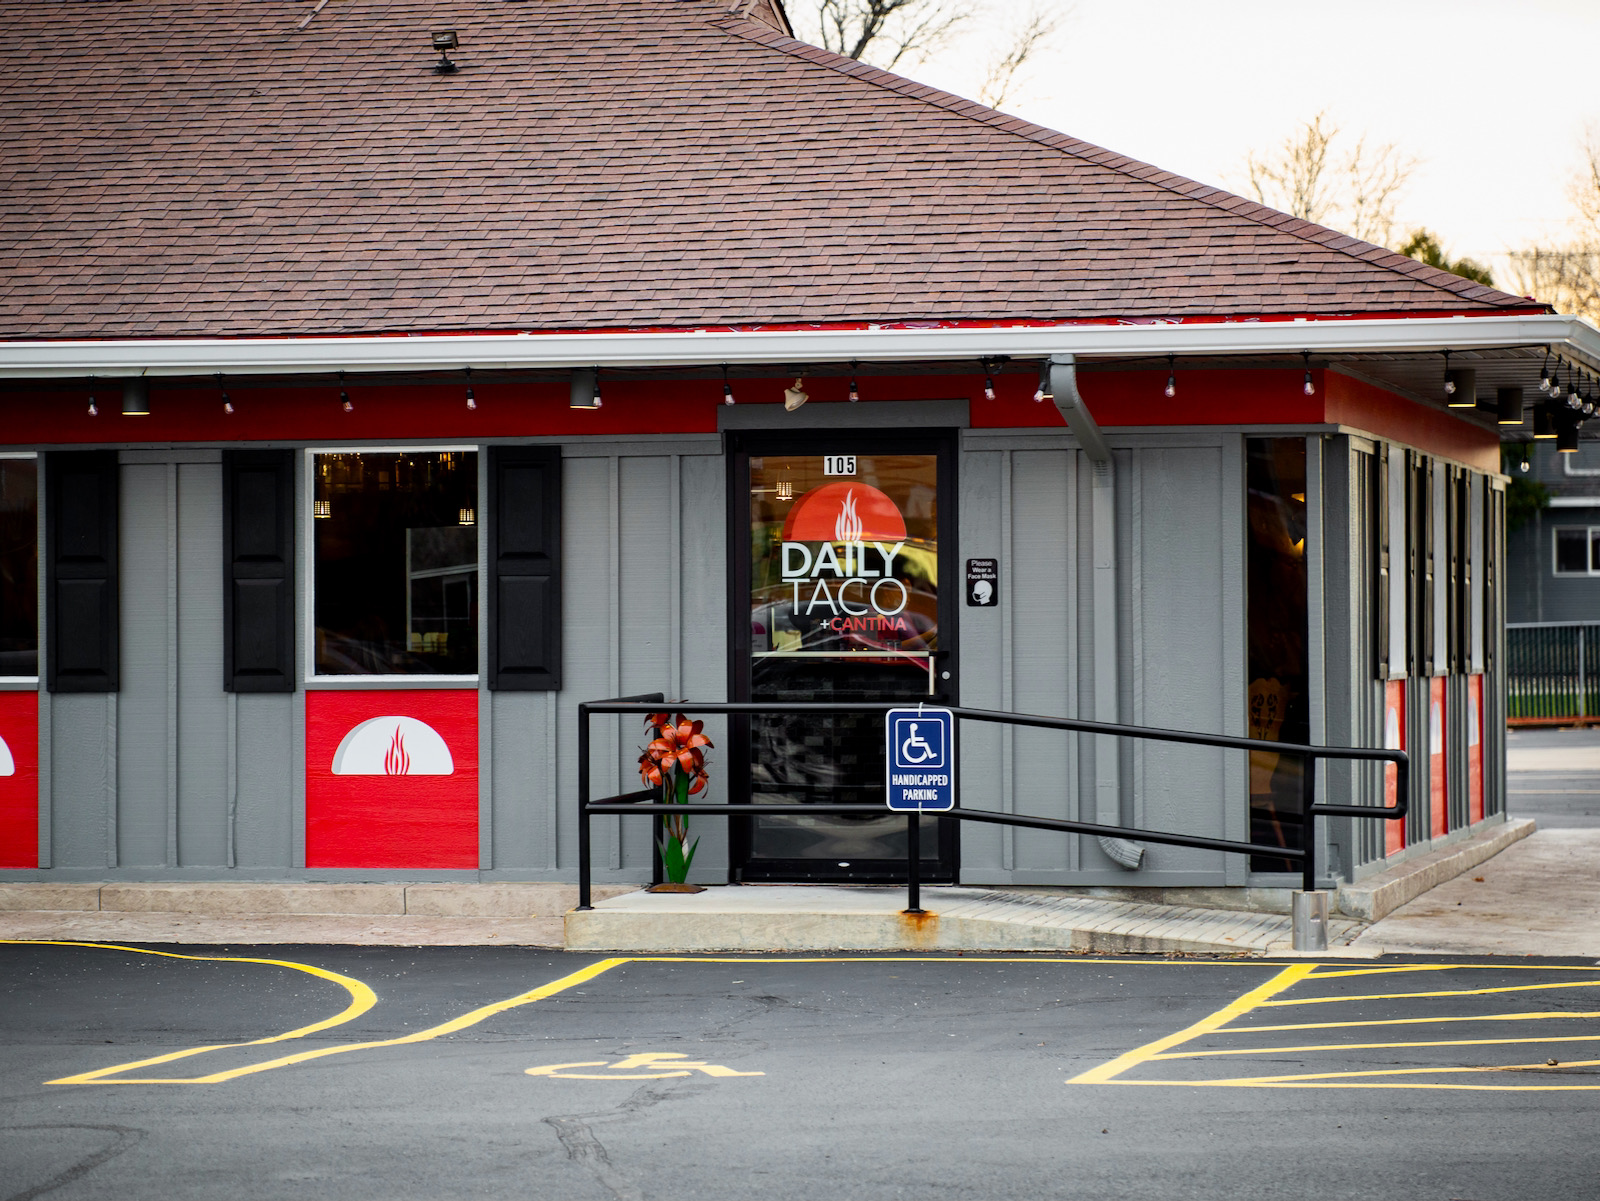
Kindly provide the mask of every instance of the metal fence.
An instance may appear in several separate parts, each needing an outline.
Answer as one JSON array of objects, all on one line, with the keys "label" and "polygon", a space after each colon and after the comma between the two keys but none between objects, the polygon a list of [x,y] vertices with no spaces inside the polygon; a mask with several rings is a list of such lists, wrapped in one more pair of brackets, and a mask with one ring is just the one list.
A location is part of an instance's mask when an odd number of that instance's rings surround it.
[{"label": "metal fence", "polygon": [[1507,625],[1507,717],[1509,721],[1600,721],[1600,623],[1533,623]]}]

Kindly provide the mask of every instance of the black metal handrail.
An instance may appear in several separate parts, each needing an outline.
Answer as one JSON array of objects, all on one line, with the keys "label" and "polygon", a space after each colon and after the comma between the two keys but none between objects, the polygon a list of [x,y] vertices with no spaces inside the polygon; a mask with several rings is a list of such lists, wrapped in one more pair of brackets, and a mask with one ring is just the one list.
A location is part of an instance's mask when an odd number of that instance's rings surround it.
[{"label": "black metal handrail", "polygon": [[[945,811],[908,813],[908,912],[920,912],[920,820],[922,816],[1101,836],[1301,861],[1303,891],[1316,890],[1316,818],[1323,815],[1399,821],[1408,814],[1409,755],[1398,749],[1317,746],[1168,729],[941,705],[959,719],[1100,735],[1302,756],[1312,761],[1312,770],[1304,771],[1303,848],[1290,848],[1061,819],[1045,818],[960,807]],[[669,704],[658,692],[578,704],[579,803],[579,910],[592,909],[590,817],[596,814],[651,814],[657,821],[669,814],[719,816],[857,814],[890,812],[877,804],[766,804],[702,803],[681,804],[661,802],[659,790],[649,789],[590,801],[590,719],[593,715],[649,714]],[[1314,762],[1319,759],[1365,760],[1395,763],[1397,770],[1396,805],[1388,807],[1316,803]],[[671,710],[705,714],[822,713],[884,713],[906,702],[680,702],[671,702]]]}]

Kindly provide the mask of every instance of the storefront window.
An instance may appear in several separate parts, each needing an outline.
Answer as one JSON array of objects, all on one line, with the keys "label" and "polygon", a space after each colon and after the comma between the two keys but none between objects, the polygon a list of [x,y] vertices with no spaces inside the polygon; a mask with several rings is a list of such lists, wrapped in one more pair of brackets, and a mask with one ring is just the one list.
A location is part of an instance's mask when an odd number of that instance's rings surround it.
[{"label": "storefront window", "polygon": [[36,457],[0,457],[0,677],[36,677],[38,673],[37,491],[38,475]]},{"label": "storefront window", "polygon": [[315,672],[319,675],[474,675],[478,669],[478,594],[477,455],[469,451],[407,451],[394,453],[333,453],[312,455],[313,501]]},{"label": "storefront window", "polygon": [[[1303,744],[1309,742],[1308,615],[1306,559],[1306,443],[1304,438],[1247,438],[1248,538],[1247,636],[1248,640],[1248,721],[1250,738]],[[1304,762],[1300,757],[1272,752],[1250,752],[1249,777],[1252,842],[1298,849],[1302,844]],[[1259,871],[1293,871],[1298,862],[1269,856],[1252,856],[1251,869]]]}]

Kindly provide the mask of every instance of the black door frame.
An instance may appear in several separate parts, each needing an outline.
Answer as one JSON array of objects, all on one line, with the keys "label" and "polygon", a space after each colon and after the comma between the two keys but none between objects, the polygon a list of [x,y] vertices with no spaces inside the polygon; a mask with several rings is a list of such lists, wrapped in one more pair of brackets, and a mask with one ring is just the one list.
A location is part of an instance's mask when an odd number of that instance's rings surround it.
[{"label": "black door frame", "polygon": [[[940,704],[959,704],[959,653],[957,557],[959,429],[904,430],[889,428],[848,429],[790,432],[773,429],[728,431],[724,434],[728,505],[726,527],[729,541],[728,608],[731,635],[728,694],[736,703],[752,700],[750,588],[752,565],[749,493],[751,455],[898,454],[935,454],[940,580],[938,603],[939,637],[936,655],[937,691],[929,699]],[[752,819],[732,818],[729,822],[729,882],[906,883],[904,859],[856,861],[849,872],[818,873],[818,861],[761,859],[757,871],[751,872]],[[748,715],[729,715],[727,794],[732,803],[750,804],[750,723]],[[937,867],[924,863],[921,876],[926,883],[956,883],[959,869],[959,821],[937,822]]]}]

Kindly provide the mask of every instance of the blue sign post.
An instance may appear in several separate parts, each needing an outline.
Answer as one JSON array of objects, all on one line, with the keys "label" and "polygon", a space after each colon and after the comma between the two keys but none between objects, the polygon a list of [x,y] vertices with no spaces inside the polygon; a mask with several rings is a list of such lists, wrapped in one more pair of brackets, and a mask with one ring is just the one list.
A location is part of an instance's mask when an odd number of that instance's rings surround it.
[{"label": "blue sign post", "polygon": [[947,811],[955,807],[955,731],[953,714],[947,709],[920,707],[890,709],[886,715],[887,785],[886,798],[889,809],[900,812]]}]

